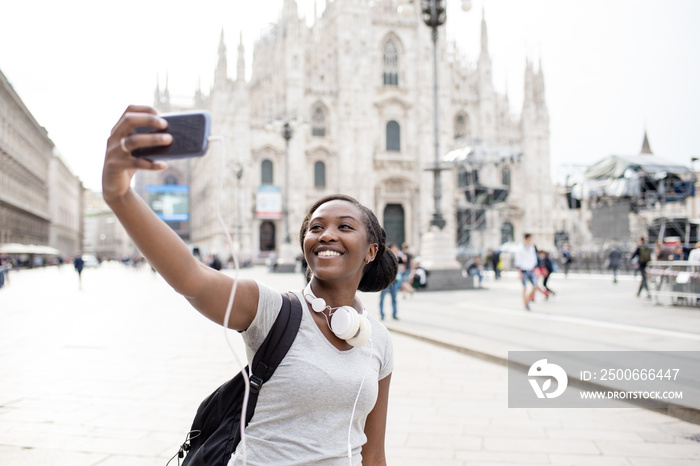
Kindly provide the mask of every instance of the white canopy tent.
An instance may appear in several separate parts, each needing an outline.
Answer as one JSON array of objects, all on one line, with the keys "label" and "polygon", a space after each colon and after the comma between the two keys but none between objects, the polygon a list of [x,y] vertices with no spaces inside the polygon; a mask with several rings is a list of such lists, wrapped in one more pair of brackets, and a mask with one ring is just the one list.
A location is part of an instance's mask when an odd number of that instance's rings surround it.
[{"label": "white canopy tent", "polygon": [[28,254],[51,255],[58,255],[61,253],[56,249],[48,246],[40,245],[28,245],[17,243],[8,243],[0,246],[0,253],[5,254]]}]

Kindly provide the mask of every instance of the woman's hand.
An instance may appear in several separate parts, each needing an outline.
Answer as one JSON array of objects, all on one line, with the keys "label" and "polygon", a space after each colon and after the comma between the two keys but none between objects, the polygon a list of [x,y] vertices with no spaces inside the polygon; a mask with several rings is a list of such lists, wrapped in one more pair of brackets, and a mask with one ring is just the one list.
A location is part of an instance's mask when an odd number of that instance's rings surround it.
[{"label": "woman's hand", "polygon": [[167,128],[167,121],[157,115],[156,111],[148,106],[130,105],[126,110],[112,130],[110,137],[108,138],[103,170],[102,182],[103,196],[106,202],[118,200],[129,191],[131,180],[138,169],[159,170],[166,168],[166,164],[162,162],[153,162],[149,160],[133,157],[130,152],[140,147],[155,146],[164,146],[172,143],[172,136],[166,133],[144,134],[131,134],[136,127],[151,127],[161,130]]}]

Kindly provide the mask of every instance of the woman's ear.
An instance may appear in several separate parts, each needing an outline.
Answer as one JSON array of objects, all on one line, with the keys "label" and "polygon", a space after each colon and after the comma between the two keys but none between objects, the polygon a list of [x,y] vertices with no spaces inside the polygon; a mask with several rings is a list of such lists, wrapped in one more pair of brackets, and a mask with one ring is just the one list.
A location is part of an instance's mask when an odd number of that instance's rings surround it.
[{"label": "woman's ear", "polygon": [[373,243],[371,244],[370,244],[368,252],[365,258],[365,263],[369,263],[375,260],[377,253],[378,249],[378,245],[377,243]]}]

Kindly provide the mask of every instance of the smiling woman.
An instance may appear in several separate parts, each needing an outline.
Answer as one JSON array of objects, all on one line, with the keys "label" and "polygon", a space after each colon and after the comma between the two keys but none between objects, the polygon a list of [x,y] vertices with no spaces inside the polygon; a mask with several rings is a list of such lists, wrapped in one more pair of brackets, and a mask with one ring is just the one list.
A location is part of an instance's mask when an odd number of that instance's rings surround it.
[{"label": "smiling woman", "polygon": [[[338,194],[322,198],[309,209],[301,227],[301,241],[309,273],[306,290],[293,290],[303,309],[299,330],[283,361],[260,391],[254,414],[244,431],[242,452],[228,450],[216,464],[285,464],[386,465],[384,447],[389,387],[393,365],[393,348],[388,329],[366,313],[356,291],[378,291],[389,285],[396,275],[397,259],[386,247],[386,234],[372,211],[350,197]],[[135,170],[163,170],[164,164],[136,158],[122,148],[121,141],[139,127],[166,128],[167,122],[148,106],[129,106],[115,126],[108,140],[102,179],[104,199],[115,213],[136,245],[150,263],[176,291],[186,297],[195,309],[213,321],[240,332],[248,350],[249,363],[270,333],[282,307],[282,294],[254,280],[234,278],[199,262],[180,238],[130,187]],[[164,145],[168,142],[150,134],[129,139],[129,151],[151,145]]]},{"label": "smiling woman", "polygon": [[[326,251],[335,251],[329,248],[337,247],[340,238],[355,238],[355,233],[366,236],[365,240],[369,245],[374,244],[376,248],[372,257],[365,257],[357,289],[364,292],[372,292],[384,290],[395,279],[397,264],[396,256],[386,249],[386,233],[379,223],[375,214],[352,197],[340,194],[335,194],[321,198],[309,209],[301,227],[300,235],[301,247],[308,262],[318,256],[318,252],[307,251],[307,235],[309,244],[313,246],[312,241],[318,240]],[[314,273],[314,267],[310,265],[307,271],[307,281],[311,280]],[[334,221],[337,225],[333,231],[329,234],[327,225],[332,225]],[[338,254],[342,252],[335,250]]]}]

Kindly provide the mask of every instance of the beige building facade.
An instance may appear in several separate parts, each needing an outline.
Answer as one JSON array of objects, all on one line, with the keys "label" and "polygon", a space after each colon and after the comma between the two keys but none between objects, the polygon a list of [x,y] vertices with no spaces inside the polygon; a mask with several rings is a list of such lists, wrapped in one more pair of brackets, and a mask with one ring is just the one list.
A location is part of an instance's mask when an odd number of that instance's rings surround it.
[{"label": "beige building facade", "polygon": [[73,256],[82,250],[82,239],[84,235],[84,211],[83,194],[85,190],[80,180],[73,174],[60,157],[53,155],[50,160],[49,179],[49,207],[51,221],[49,231],[49,245],[58,250],[62,256]]},{"label": "beige building facade", "polygon": [[0,244],[12,243],[49,245],[50,214],[49,197],[49,171],[54,145],[44,128],[39,125],[16,93],[4,74],[0,73]]},{"label": "beige building facade", "polygon": [[57,255],[72,256],[81,248],[83,229],[82,183],[70,170],[55,150],[54,144],[48,136],[47,130],[37,122],[17,94],[5,76],[0,71],[0,245],[9,244],[49,246],[57,250]]},{"label": "beige building facade", "polygon": [[132,257],[138,253],[122,225],[102,197],[102,193],[86,190],[84,194],[85,213],[84,220],[85,229],[84,240],[82,248],[84,253],[92,254],[101,260],[120,260],[126,257]]}]

